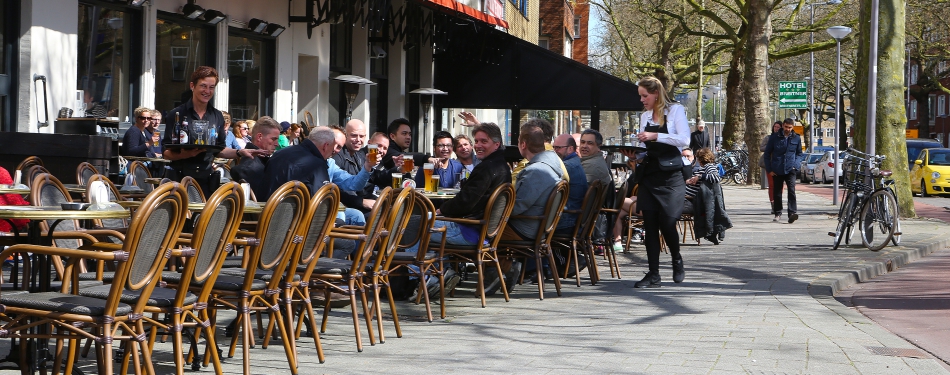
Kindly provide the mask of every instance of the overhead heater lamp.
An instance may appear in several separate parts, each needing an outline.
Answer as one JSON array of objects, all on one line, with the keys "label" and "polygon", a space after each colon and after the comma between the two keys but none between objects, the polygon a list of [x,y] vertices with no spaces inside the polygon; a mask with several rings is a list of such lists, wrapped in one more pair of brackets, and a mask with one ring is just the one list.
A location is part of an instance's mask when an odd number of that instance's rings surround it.
[{"label": "overhead heater lamp", "polygon": [[129,0],[128,3],[129,5],[139,7],[143,5],[147,0]]},{"label": "overhead heater lamp", "polygon": [[276,38],[277,37],[285,30],[285,27],[275,23],[271,23],[266,26],[266,27],[263,32],[263,34],[271,36]]},{"label": "overhead heater lamp", "polygon": [[185,5],[183,6],[182,11],[185,17],[191,20],[196,19],[201,16],[205,13],[205,9],[199,6],[192,1],[190,1]]},{"label": "overhead heater lamp", "polygon": [[248,29],[255,33],[262,33],[265,29],[267,27],[268,23],[262,20],[256,18],[252,18],[248,23]]},{"label": "overhead heater lamp", "polygon": [[359,91],[360,85],[375,85],[376,83],[368,79],[359,76],[351,75],[342,75],[332,78],[343,83],[343,89],[347,105],[347,110],[346,121],[350,120],[352,116],[352,105]]},{"label": "overhead heater lamp", "polygon": [[223,13],[219,11],[211,9],[209,9],[204,13],[204,17],[205,22],[209,24],[214,25],[224,20],[227,16]]}]

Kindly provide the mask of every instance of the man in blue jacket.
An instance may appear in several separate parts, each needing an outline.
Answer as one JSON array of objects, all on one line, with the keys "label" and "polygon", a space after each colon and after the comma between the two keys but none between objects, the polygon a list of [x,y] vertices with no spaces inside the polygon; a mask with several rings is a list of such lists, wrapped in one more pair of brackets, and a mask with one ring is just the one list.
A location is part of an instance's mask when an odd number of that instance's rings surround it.
[{"label": "man in blue jacket", "polygon": [[774,183],[771,188],[771,192],[773,199],[772,213],[774,217],[773,222],[778,222],[781,216],[782,208],[782,182],[788,186],[788,223],[792,223],[798,219],[797,208],[797,202],[795,192],[795,182],[802,155],[802,145],[800,136],[793,131],[794,125],[794,120],[789,118],[784,121],[782,131],[773,133],[770,137],[764,152],[765,167],[768,174],[772,176]]}]

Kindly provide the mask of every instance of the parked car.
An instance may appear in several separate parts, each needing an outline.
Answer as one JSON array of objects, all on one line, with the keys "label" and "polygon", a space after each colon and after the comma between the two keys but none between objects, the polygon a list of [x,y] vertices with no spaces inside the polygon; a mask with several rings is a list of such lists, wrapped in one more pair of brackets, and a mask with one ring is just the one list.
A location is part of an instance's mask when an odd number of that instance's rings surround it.
[{"label": "parked car", "polygon": [[813,153],[809,154],[805,154],[801,163],[800,169],[799,169],[801,177],[801,182],[804,183],[814,182],[816,180],[815,173],[815,169],[818,161],[821,159],[822,155],[821,153]]},{"label": "parked car", "polygon": [[942,148],[943,146],[940,142],[934,139],[916,138],[910,138],[906,140],[906,145],[908,157],[908,162],[909,170],[912,170],[921,150],[929,148]]},{"label": "parked car", "polygon": [[912,169],[910,173],[912,193],[919,194],[923,197],[927,197],[931,194],[950,194],[950,148],[928,148],[920,151]]},{"label": "parked car", "polygon": [[816,163],[814,170],[815,177],[822,183],[828,183],[833,181],[832,178],[840,178],[842,175],[842,170],[841,165],[843,156],[847,154],[843,151],[839,151],[837,159],[834,156],[834,151],[826,151],[819,159]]}]

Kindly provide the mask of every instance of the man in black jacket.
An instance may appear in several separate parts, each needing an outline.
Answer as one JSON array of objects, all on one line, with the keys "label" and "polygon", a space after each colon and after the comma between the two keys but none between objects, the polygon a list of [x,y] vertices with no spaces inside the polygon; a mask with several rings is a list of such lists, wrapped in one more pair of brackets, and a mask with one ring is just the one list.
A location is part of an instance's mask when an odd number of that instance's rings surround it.
[{"label": "man in black jacket", "polygon": [[[269,194],[265,176],[265,169],[270,157],[268,156],[242,156],[238,164],[231,168],[230,172],[232,177],[235,181],[239,181],[243,180],[249,183],[256,197],[265,199]],[[279,124],[272,118],[268,116],[264,116],[259,119],[252,130],[251,137],[251,141],[246,144],[245,148],[253,150],[258,149],[267,151],[273,153],[277,146],[281,129]]]},{"label": "man in black jacket", "polygon": [[307,139],[296,145],[282,149],[280,153],[275,153],[267,165],[265,171],[268,197],[283,184],[292,180],[300,181],[306,185],[311,194],[324,185],[331,183],[337,184],[342,191],[354,190],[365,185],[369,178],[369,171],[373,169],[375,165],[364,164],[364,168],[356,175],[351,175],[339,169],[334,163],[329,163],[332,156],[341,151],[344,143],[344,136],[340,131],[321,126],[314,129]]},{"label": "man in black jacket", "polygon": [[709,142],[708,135],[705,130],[705,125],[703,122],[699,122],[696,126],[696,131],[692,132],[690,136],[690,143],[689,147],[693,152],[694,154],[700,149],[709,147]]},{"label": "man in black jacket", "polygon": [[[332,159],[339,168],[352,175],[357,175],[366,162],[367,150],[364,146],[367,142],[367,133],[365,124],[360,119],[351,119],[343,130],[346,140],[343,149],[334,155]],[[372,186],[379,186],[383,188],[391,184],[391,175],[397,167],[392,170],[374,168],[371,172],[371,176],[367,185],[353,191],[341,191],[341,202],[344,206],[362,211],[364,214],[370,212],[375,203]],[[401,166],[401,159],[398,164]]]}]

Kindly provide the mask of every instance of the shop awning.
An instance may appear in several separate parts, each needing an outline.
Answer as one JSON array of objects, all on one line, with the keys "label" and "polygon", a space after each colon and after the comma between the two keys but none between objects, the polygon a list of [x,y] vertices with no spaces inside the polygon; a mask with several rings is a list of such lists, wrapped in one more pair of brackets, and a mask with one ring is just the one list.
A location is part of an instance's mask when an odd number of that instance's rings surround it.
[{"label": "shop awning", "polygon": [[440,96],[434,104],[442,108],[482,108],[538,110],[638,111],[642,109],[636,85],[495,29],[484,27],[478,30],[452,36],[454,44],[435,56],[435,88],[448,92],[447,96]]},{"label": "shop awning", "polygon": [[499,26],[508,30],[509,26],[508,23],[503,19],[484,13],[478,10],[453,0],[424,0],[423,3],[431,4],[447,10],[454,11],[456,15],[461,14],[480,21],[493,25]]}]

